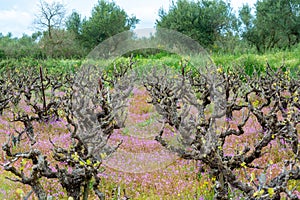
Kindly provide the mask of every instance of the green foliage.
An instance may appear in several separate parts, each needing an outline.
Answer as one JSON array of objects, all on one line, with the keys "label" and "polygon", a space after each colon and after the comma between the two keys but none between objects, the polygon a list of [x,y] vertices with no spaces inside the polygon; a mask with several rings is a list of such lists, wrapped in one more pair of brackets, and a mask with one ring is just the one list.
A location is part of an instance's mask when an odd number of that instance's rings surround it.
[{"label": "green foliage", "polygon": [[[262,53],[279,49],[290,49],[300,43],[300,0],[265,0],[257,1],[253,10],[246,4],[239,11],[238,19],[232,11],[229,1],[221,0],[200,0],[194,1],[184,0],[173,1],[168,11],[160,9],[156,23],[157,27],[175,30],[188,36],[198,41],[200,45],[212,52],[239,55],[247,53],[254,54],[257,52]],[[110,2],[105,0],[99,0],[92,10],[91,17],[82,19],[80,13],[73,11],[71,15],[65,18],[66,9],[64,4],[57,2],[49,3],[42,1],[38,4],[39,10],[36,14],[35,24],[37,29],[35,33],[30,36],[24,34],[21,38],[13,38],[11,32],[5,36],[0,33],[0,59],[11,58],[20,58],[29,57],[38,59],[55,58],[79,59],[85,57],[92,49],[103,41],[117,34],[134,28],[139,21],[135,16],[130,16],[114,2]],[[132,53],[135,57],[150,58],[168,56],[168,53],[157,49],[141,49],[129,53],[123,56],[130,56]],[[171,38],[167,35],[162,38],[166,41]],[[112,46],[107,51],[112,50],[117,47]]]},{"label": "green foliage", "polygon": [[271,49],[278,48],[288,48],[300,42],[300,14],[299,16],[300,9],[300,0],[280,0],[276,1],[270,0],[265,0],[256,2],[256,15],[252,16],[250,7],[246,5],[239,11],[240,18],[244,25],[244,30],[242,34],[243,38],[248,41],[252,45],[254,45],[259,52],[264,52]]},{"label": "green foliage", "polygon": [[42,53],[38,46],[36,41],[37,37],[33,37],[37,35],[35,33],[31,36],[29,36],[24,34],[21,38],[12,38],[12,34],[6,34],[8,35],[4,36],[0,34],[0,48],[1,46],[0,53],[0,59],[9,58],[21,58],[28,57],[39,58],[43,57]]},{"label": "green foliage", "polygon": [[38,73],[39,67],[39,66],[43,66],[44,70],[46,70],[49,75],[66,74],[70,74],[75,73],[76,69],[77,69],[81,66],[82,62],[81,60],[58,60],[56,59],[40,60],[28,58],[23,58],[21,59],[9,59],[1,60],[0,63],[0,76],[2,75],[1,74],[6,72],[9,70],[15,70],[20,71],[34,68]]},{"label": "green foliage", "polygon": [[278,67],[283,65],[290,69],[292,76],[296,76],[296,73],[299,73],[300,67],[300,61],[298,57],[300,53],[300,46],[297,47],[295,47],[291,50],[280,51],[272,52],[268,52],[262,55],[254,54],[255,53],[237,55],[227,54],[213,54],[212,57],[213,60],[216,65],[226,69],[228,69],[239,66],[245,68],[248,74],[251,74],[255,70],[259,72],[263,72],[268,62],[272,66]]},{"label": "green foliage", "polygon": [[260,60],[256,59],[257,58],[253,55],[246,55],[241,57],[236,61],[242,64],[240,66],[244,68],[247,75],[250,75],[257,71],[258,74],[262,74],[260,73],[264,72],[266,63],[261,63]]},{"label": "green foliage", "polygon": [[0,49],[0,59],[2,59],[6,58],[5,51],[2,49]]},{"label": "green foliage", "polygon": [[40,32],[33,33],[32,36],[24,35],[20,38],[12,38],[11,35],[3,36],[0,35],[0,59],[11,58],[17,59],[26,58],[38,59],[53,58],[80,58],[85,55],[85,51],[81,47],[79,41],[75,38],[77,37],[74,32],[68,31],[61,29],[52,29],[51,33],[52,33],[51,37],[47,34],[43,34]]},{"label": "green foliage", "polygon": [[103,0],[100,0],[97,5],[93,8],[92,12],[92,16],[87,20],[83,21],[82,28],[81,40],[84,46],[90,50],[103,41],[108,38],[118,33],[129,30],[134,27],[139,21],[135,16],[129,17],[125,11],[118,6],[113,2],[107,2]]},{"label": "green foliage", "polygon": [[146,49],[140,49],[129,52],[122,56],[125,57],[129,57],[131,56],[141,58],[154,58],[159,59],[163,57],[167,57],[174,54],[171,53],[161,49],[148,48]]},{"label": "green foliage", "polygon": [[76,33],[75,33],[71,31],[66,31],[62,29],[53,29],[52,32],[51,38],[46,33],[43,37],[39,42],[40,47],[47,56],[49,58],[79,58],[84,57],[85,53],[80,46],[79,42],[76,38]]},{"label": "green foliage", "polygon": [[209,1],[207,0],[194,2],[194,1],[180,0],[172,4],[168,12],[167,12],[160,8],[159,15],[160,19],[156,22],[158,27],[172,29],[187,35],[196,40],[205,47],[211,47],[218,40],[222,38],[227,34],[231,34],[233,30],[236,26],[236,19],[231,10],[230,5],[225,2],[221,0],[217,0]]},{"label": "green foliage", "polygon": [[[51,58],[68,58],[66,59],[83,58],[93,48],[104,40],[118,33],[134,28],[139,21],[135,16],[129,17],[126,12],[114,3],[100,0],[93,10],[91,18],[82,20],[80,14],[75,11],[65,20],[65,6],[59,2],[48,3],[44,1],[40,1],[39,6],[39,11],[36,16],[34,23],[39,30],[44,31],[35,33],[31,36],[24,35],[22,38],[13,38],[11,33],[6,36],[0,35],[0,59],[7,58],[21,58],[28,57],[40,59]],[[62,27],[64,20],[66,29]]]},{"label": "green foliage", "polygon": [[77,40],[78,39],[80,34],[81,34],[82,28],[82,22],[81,17],[79,13],[75,11],[73,11],[71,15],[67,18],[66,25],[66,30],[69,31],[73,32],[76,36]]},{"label": "green foliage", "polygon": [[[227,53],[221,54],[216,53],[212,54],[212,59],[216,65],[221,67],[224,69],[229,69],[237,66],[246,68],[247,73],[251,73],[255,70],[262,72],[264,71],[267,63],[271,66],[278,66],[284,65],[290,69],[292,77],[293,76],[300,71],[300,60],[297,58],[300,54],[300,45],[290,50],[273,52],[269,52],[262,55],[254,54],[239,54],[235,55]],[[55,59],[39,60],[31,58],[23,58],[19,59],[6,59],[0,60],[0,74],[9,69],[17,69],[15,68],[23,69],[35,67],[43,66],[45,70],[52,75],[59,73],[67,74],[68,73],[74,73],[85,61],[83,60],[65,59]],[[149,70],[154,66],[168,66],[175,70],[180,70],[181,65],[183,58],[175,54],[170,54],[167,52],[161,51],[159,54],[142,56],[138,54],[134,57],[135,66],[138,68],[137,71],[145,71]],[[90,64],[101,67],[102,66],[108,66],[107,70],[114,68],[114,64],[121,65],[128,63],[129,58],[121,57],[113,61],[106,63],[98,61],[93,62],[88,64]],[[187,64],[192,64],[188,62]]]}]

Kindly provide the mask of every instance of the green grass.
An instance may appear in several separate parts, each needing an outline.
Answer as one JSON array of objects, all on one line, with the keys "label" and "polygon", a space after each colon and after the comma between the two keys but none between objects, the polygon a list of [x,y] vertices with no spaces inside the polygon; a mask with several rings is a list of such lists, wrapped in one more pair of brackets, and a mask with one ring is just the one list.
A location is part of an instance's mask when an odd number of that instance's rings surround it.
[{"label": "green grass", "polygon": [[155,122],[155,118],[154,117],[150,117],[150,118],[145,120],[145,121],[138,123],[137,122],[137,127],[146,127],[150,125]]},{"label": "green grass", "polygon": [[[214,53],[210,56],[215,65],[225,68],[241,67],[245,68],[250,74],[255,69],[263,72],[268,62],[274,69],[284,65],[289,68],[293,75],[300,70],[300,61],[299,57],[300,53],[300,45],[290,50],[268,52],[264,54],[229,54],[231,53],[223,54]],[[18,59],[8,59],[0,60],[0,75],[8,69],[17,69],[22,70],[30,68],[36,68],[38,71],[39,66],[43,66],[43,68],[48,74],[55,75],[58,73],[72,73],[79,69],[82,66],[89,64],[109,69],[113,67],[114,63],[119,64],[127,64],[130,58],[121,57],[114,60],[108,60],[104,61],[96,60],[57,60],[53,59],[43,60],[39,60],[28,58]],[[190,58],[183,58],[179,55],[163,53],[163,54],[152,55],[145,57],[136,55],[133,59],[138,72],[143,73],[141,72],[148,71],[154,67],[168,66],[175,70],[179,70],[183,60]],[[201,60],[206,59],[205,55],[204,57],[194,58],[193,63],[201,63]],[[199,65],[194,67],[200,67]]]},{"label": "green grass", "polygon": [[27,195],[27,191],[28,193],[30,191],[28,186],[23,185],[20,183],[13,182],[7,179],[6,178],[6,177],[15,178],[10,172],[5,171],[1,171],[0,181],[1,185],[0,195],[0,199],[6,199],[8,195],[14,199],[21,199],[21,196]]},{"label": "green grass", "polygon": [[295,76],[295,73],[299,72],[300,66],[300,61],[299,57],[300,53],[300,45],[291,50],[282,51],[268,52],[264,54],[258,55],[260,54],[244,54],[240,55],[224,54],[212,54],[212,58],[215,64],[224,68],[241,67],[245,68],[246,70],[251,71],[255,69],[263,72],[268,62],[272,68],[277,68],[283,65],[291,70],[291,74]]}]

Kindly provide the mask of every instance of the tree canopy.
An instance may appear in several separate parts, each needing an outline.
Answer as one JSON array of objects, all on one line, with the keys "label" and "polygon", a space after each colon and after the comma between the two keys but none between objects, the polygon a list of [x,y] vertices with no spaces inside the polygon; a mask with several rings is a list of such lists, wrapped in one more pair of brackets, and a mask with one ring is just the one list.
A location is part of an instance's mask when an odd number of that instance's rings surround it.
[{"label": "tree canopy", "polygon": [[[156,22],[156,27],[169,29],[177,31],[190,37],[197,41],[206,49],[216,52],[233,52],[256,51],[261,53],[277,48],[284,49],[288,49],[300,43],[300,0],[257,0],[253,8],[246,4],[236,13],[234,13],[229,1],[221,0],[179,0],[172,2],[168,10],[160,9],[158,13],[158,18]],[[37,31],[30,36],[26,35],[20,38],[13,38],[11,32],[5,36],[0,33],[0,58],[17,58],[31,56],[35,58],[60,57],[69,58],[78,58],[83,57],[95,47],[103,41],[119,33],[133,29],[140,20],[133,15],[128,14],[113,1],[101,0],[97,2],[92,10],[90,18],[83,18],[81,14],[74,10],[69,16],[66,16],[67,10],[65,5],[60,2],[53,1],[51,4],[44,0],[40,0],[38,6],[39,10],[33,23]],[[164,39],[168,40],[169,36]]]},{"label": "tree canopy", "polygon": [[82,22],[81,17],[79,13],[75,11],[73,11],[71,15],[67,18],[66,23],[66,29],[69,31],[74,32],[77,37],[78,38],[81,33],[82,27]]},{"label": "tree canopy", "polygon": [[232,32],[235,27],[236,18],[232,12],[232,9],[229,4],[221,0],[216,0],[208,1],[210,0],[197,1],[179,0],[175,3],[173,1],[168,12],[160,8],[159,14],[159,18],[156,23],[158,27],[172,29],[187,35],[198,41],[202,45],[205,47],[209,47],[213,45],[215,41],[222,37],[225,33]]},{"label": "tree canopy", "polygon": [[245,27],[242,33],[243,38],[256,47],[259,52],[261,52],[275,48],[286,48],[299,43],[300,35],[300,0],[279,0],[275,1],[271,0],[264,0],[262,1],[258,1],[255,5],[256,10],[255,15],[251,15],[251,10],[248,5],[244,5],[240,12],[239,11],[240,18],[243,23]]},{"label": "tree canopy", "polygon": [[113,2],[109,2],[102,0],[100,0],[96,6],[92,9],[92,16],[88,20],[84,20],[82,26],[81,40],[82,40],[84,46],[91,50],[94,47],[106,39],[118,33],[129,30],[134,27],[140,21],[134,16],[129,17],[127,13]]},{"label": "tree canopy", "polygon": [[52,30],[55,29],[60,28],[63,24],[66,13],[66,10],[64,4],[57,2],[48,3],[44,0],[40,0],[38,7],[39,7],[39,11],[36,15],[36,17],[34,21],[34,23],[38,29],[40,29],[44,30],[45,28],[48,33],[49,38],[52,38]]}]

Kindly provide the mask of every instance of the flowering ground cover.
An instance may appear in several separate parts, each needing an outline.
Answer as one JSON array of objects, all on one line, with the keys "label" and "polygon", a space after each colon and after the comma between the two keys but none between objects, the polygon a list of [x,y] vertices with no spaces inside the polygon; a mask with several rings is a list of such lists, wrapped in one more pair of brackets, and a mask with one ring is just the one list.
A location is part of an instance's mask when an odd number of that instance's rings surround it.
[{"label": "flowering ground cover", "polygon": [[[101,177],[101,190],[104,192],[107,199],[115,199],[126,196],[133,199],[213,199],[215,183],[216,177],[211,176],[209,170],[200,162],[189,160],[184,160],[163,148],[158,142],[154,140],[160,129],[159,116],[152,105],[147,102],[150,97],[146,90],[141,87],[136,87],[132,92],[131,97],[128,103],[128,115],[125,128],[115,130],[109,141],[110,145],[123,141],[117,152],[106,158],[102,166],[103,172],[98,175]],[[52,121],[49,123],[37,123],[33,125],[38,136],[36,146],[52,160],[52,146],[49,139],[56,144],[66,148],[71,144],[70,135],[66,127],[66,123],[64,119],[57,121]],[[273,140],[268,146],[263,149],[264,155],[254,162],[258,165],[268,163],[270,166],[266,172],[267,179],[270,179],[279,173],[283,166],[282,160],[289,157],[292,153],[277,144],[285,142]],[[262,136],[259,125],[254,118],[248,121],[244,128],[245,132],[242,136],[231,136],[226,139],[226,145],[224,145],[224,153],[229,155],[238,153],[243,150],[244,143],[251,146]],[[6,179],[5,177],[13,178],[14,176],[0,168],[0,199],[21,199],[30,192],[30,187]],[[21,124],[10,122],[11,116],[5,112],[0,118],[0,142],[4,144],[9,133],[22,129]],[[47,179],[43,179],[42,184],[46,187],[48,195],[52,196],[56,199],[68,199],[67,194],[55,180]],[[236,171],[240,179],[245,181],[249,180],[258,183],[258,177],[262,174],[262,169],[250,169],[245,166],[241,166],[241,169]],[[222,127],[230,126],[237,129],[237,122],[242,115],[240,112],[234,112],[231,120],[220,121],[218,125]],[[176,131],[170,127],[166,126],[165,131],[167,137],[170,142],[176,143],[177,137]],[[290,181],[288,187],[291,189],[296,187],[295,193],[300,197],[300,187],[299,182],[294,181]],[[33,163],[20,161],[16,164],[26,172],[26,169],[31,167]],[[230,190],[232,199],[239,199],[240,191],[233,189]],[[23,145],[14,147],[16,151],[26,149],[26,143],[31,141],[26,141],[21,144]],[[5,163],[6,157],[2,151],[0,163]],[[29,199],[36,199],[32,193]],[[93,199],[97,197],[91,195],[88,199]],[[30,108],[25,106],[21,107],[25,110]],[[53,170],[55,170],[54,163],[51,163]],[[64,162],[58,164],[64,166]],[[300,127],[298,126],[298,132],[300,131]]]}]

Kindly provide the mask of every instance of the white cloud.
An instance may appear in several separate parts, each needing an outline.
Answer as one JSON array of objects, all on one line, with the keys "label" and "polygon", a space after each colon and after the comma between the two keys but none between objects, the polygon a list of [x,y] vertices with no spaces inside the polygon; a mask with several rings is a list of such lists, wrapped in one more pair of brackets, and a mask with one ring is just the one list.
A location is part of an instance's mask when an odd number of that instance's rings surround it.
[{"label": "white cloud", "polygon": [[9,32],[13,33],[13,36],[18,36],[16,37],[22,36],[23,33],[27,33],[29,34],[33,32],[30,28],[33,19],[33,15],[31,13],[23,11],[19,11],[14,8],[15,9],[7,10],[0,10],[0,25],[1,29],[0,30],[3,34],[7,34]]},{"label": "white cloud", "polygon": [[136,16],[137,18],[141,20],[139,25],[138,23],[137,28],[153,28],[155,25],[156,19],[158,19],[158,10],[162,7],[165,9],[167,9],[171,3],[171,0],[153,0],[149,1],[143,0],[145,1],[137,0],[131,0],[129,4],[129,0],[115,0],[116,4],[120,6],[122,8],[130,15],[132,14]]}]

